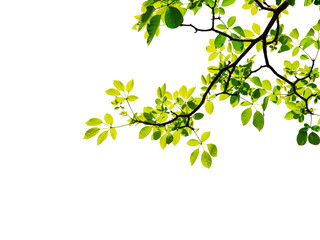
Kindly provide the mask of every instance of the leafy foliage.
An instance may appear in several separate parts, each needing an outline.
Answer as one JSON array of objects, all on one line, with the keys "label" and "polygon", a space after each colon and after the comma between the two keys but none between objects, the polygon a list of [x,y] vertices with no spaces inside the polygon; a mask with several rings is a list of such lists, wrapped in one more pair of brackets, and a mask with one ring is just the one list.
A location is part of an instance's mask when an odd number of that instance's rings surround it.
[{"label": "leafy foliage", "polygon": [[[217,157],[218,152],[216,144],[206,142],[211,136],[210,130],[199,134],[199,129],[195,127],[195,123],[206,116],[201,110],[210,115],[214,110],[214,101],[221,101],[228,100],[231,106],[243,108],[240,118],[243,125],[247,125],[251,120],[253,125],[259,132],[263,129],[265,122],[265,116],[269,102],[278,105],[284,103],[288,110],[283,118],[290,120],[296,120],[304,126],[298,131],[296,140],[299,145],[304,145],[308,142],[313,145],[320,145],[320,118],[316,107],[320,98],[320,91],[316,81],[319,77],[319,69],[316,65],[316,61],[320,48],[320,20],[315,19],[314,25],[310,27],[306,35],[302,36],[297,28],[286,31],[281,21],[281,14],[289,14],[289,10],[296,5],[296,0],[276,0],[275,5],[271,5],[264,1],[258,0],[243,0],[242,10],[250,12],[252,16],[267,11],[266,25],[263,27],[253,21],[249,29],[237,25],[237,16],[225,17],[227,10],[237,1],[233,0],[189,0],[185,2],[177,0],[147,0],[142,5],[142,13],[136,17],[137,21],[133,28],[138,31],[146,29],[145,36],[148,45],[153,41],[154,37],[159,35],[161,25],[173,29],[180,27],[192,28],[197,32],[213,32],[216,38],[210,39],[206,49],[209,54],[208,60],[212,63],[206,75],[201,76],[200,95],[195,95],[196,86],[188,89],[185,85],[174,91],[168,91],[165,84],[157,89],[154,107],[146,106],[141,113],[133,111],[131,104],[139,98],[132,94],[134,83],[133,79],[125,84],[117,79],[113,83],[114,87],[106,90],[106,94],[113,98],[111,103],[119,114],[128,119],[125,125],[114,125],[114,119],[109,113],[105,114],[104,121],[98,118],[91,118],[85,123],[89,126],[93,126],[85,133],[84,139],[89,139],[101,132],[97,139],[98,145],[107,139],[109,134],[114,141],[117,136],[117,128],[127,126],[142,125],[139,135],[139,139],[150,137],[152,141],[158,141],[162,149],[171,144],[176,146],[182,137],[188,138],[186,144],[193,148],[190,157],[191,166],[200,157],[202,165],[207,168],[211,167],[213,157]],[[212,14],[210,21],[211,27],[203,30],[191,24],[184,23],[184,17],[187,11],[192,11],[195,16],[202,7],[210,9]],[[285,52],[290,53],[293,59],[284,60],[282,70],[278,72],[269,60],[269,54],[281,54]],[[259,75],[261,69],[268,69],[275,77],[271,79],[262,79]],[[304,6],[308,7],[320,5],[320,0],[304,0]],[[265,59],[262,65],[255,63],[255,51]],[[308,117],[310,121],[306,123]]]}]

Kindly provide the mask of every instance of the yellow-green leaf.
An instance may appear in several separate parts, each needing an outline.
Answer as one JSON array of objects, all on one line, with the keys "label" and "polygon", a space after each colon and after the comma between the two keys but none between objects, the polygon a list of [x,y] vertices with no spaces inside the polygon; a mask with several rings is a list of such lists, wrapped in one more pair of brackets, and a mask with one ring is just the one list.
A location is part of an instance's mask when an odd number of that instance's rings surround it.
[{"label": "yellow-green leaf", "polygon": [[201,156],[201,161],[204,167],[209,168],[211,167],[212,163],[212,159],[209,153],[205,151],[204,151]]},{"label": "yellow-green leaf", "polygon": [[118,80],[114,80],[113,83],[116,88],[120,91],[124,91],[125,89],[125,87],[122,82]]},{"label": "yellow-green leaf", "polygon": [[102,122],[102,120],[98,118],[92,118],[86,122],[86,125],[91,126],[97,126],[101,124]]},{"label": "yellow-green leaf", "polygon": [[255,23],[253,23],[252,28],[255,33],[259,35],[261,33],[261,29],[259,25]]},{"label": "yellow-green leaf", "polygon": [[133,79],[131,80],[127,83],[126,88],[127,92],[133,91],[132,90],[134,86],[134,80]]},{"label": "yellow-green leaf", "polygon": [[205,105],[205,109],[208,114],[212,114],[214,109],[214,107],[213,102],[208,100]]},{"label": "yellow-green leaf", "polygon": [[90,128],[90,129],[86,131],[84,138],[84,139],[88,139],[91,138],[97,134],[100,130],[99,128],[95,127],[94,128]]},{"label": "yellow-green leaf", "polygon": [[191,166],[194,164],[199,154],[199,148],[198,148],[192,152],[190,156],[190,160]]},{"label": "yellow-green leaf", "polygon": [[112,88],[107,90],[106,89],[106,94],[110,95],[111,96],[116,96],[116,97],[121,94],[120,93],[117,89]]},{"label": "yellow-green leaf", "polygon": [[108,131],[104,131],[98,136],[97,141],[97,145],[99,145],[106,139],[108,135]]},{"label": "yellow-green leaf", "polygon": [[140,130],[139,135],[139,139],[142,139],[149,135],[149,134],[152,130],[152,126],[148,126],[144,127]]},{"label": "yellow-green leaf", "polygon": [[110,114],[106,113],[104,117],[104,121],[105,120],[107,124],[112,125],[113,123],[113,118]]},{"label": "yellow-green leaf", "polygon": [[127,98],[128,101],[132,102],[137,100],[139,98],[137,96],[133,95],[129,95]]},{"label": "yellow-green leaf", "polygon": [[110,128],[110,134],[113,140],[115,140],[117,136],[117,132],[115,128]]}]

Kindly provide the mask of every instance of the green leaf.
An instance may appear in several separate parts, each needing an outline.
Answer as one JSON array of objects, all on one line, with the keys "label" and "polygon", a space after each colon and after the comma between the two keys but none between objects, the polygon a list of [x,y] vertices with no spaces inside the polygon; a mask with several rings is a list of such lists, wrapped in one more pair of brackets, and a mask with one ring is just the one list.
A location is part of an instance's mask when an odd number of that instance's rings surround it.
[{"label": "green leaf", "polygon": [[312,130],[318,132],[320,131],[320,126],[316,125],[315,125],[311,127]]},{"label": "green leaf", "polygon": [[277,52],[279,53],[286,52],[284,51],[289,51],[291,49],[292,45],[291,46],[291,47],[287,45],[283,45],[279,48],[281,49]]},{"label": "green leaf", "polygon": [[247,101],[244,101],[239,105],[244,106],[249,106],[253,104]]},{"label": "green leaf", "polygon": [[199,153],[199,149],[194,150],[191,154],[190,157],[191,166],[193,166],[193,165],[198,157]]},{"label": "green leaf", "polygon": [[266,90],[272,90],[272,86],[269,80],[263,80],[262,83],[262,88],[264,88]]},{"label": "green leaf", "polygon": [[292,111],[288,111],[290,112],[287,112],[284,118],[287,120],[290,120],[294,118],[294,113]]},{"label": "green leaf", "polygon": [[202,143],[203,142],[206,141],[210,136],[210,131],[206,131],[208,132],[205,132],[202,134],[200,139]]},{"label": "green leaf", "polygon": [[113,140],[115,140],[117,135],[117,132],[115,128],[110,128],[110,134]]},{"label": "green leaf", "polygon": [[306,54],[302,54],[300,57],[301,60],[308,60],[309,58]]},{"label": "green leaf", "polygon": [[261,131],[264,125],[264,117],[262,113],[258,111],[256,111],[253,117],[253,125],[260,131]]},{"label": "green leaf", "polygon": [[195,120],[199,120],[203,118],[204,116],[204,114],[202,113],[197,113],[193,115],[193,117]]},{"label": "green leaf", "polygon": [[183,22],[183,17],[181,13],[177,8],[173,7],[170,7],[166,10],[165,15],[165,22],[168,28],[169,28],[173,29],[179,27]]},{"label": "green leaf", "polygon": [[[320,20],[318,20],[317,24],[313,26],[313,29],[317,30],[315,31],[320,31]],[[315,0],[319,3],[316,5],[320,5],[320,1]]]},{"label": "green leaf", "polygon": [[116,88],[120,91],[124,91],[125,89],[125,87],[122,82],[118,80],[114,80],[113,83]]},{"label": "green leaf", "polygon": [[311,132],[308,137],[309,144],[310,143],[314,145],[319,145],[320,141],[320,139],[318,135],[314,132]]},{"label": "green leaf", "polygon": [[153,6],[148,6],[147,9],[147,11],[141,15],[141,18],[139,24],[138,31],[140,31],[147,23],[155,9]]},{"label": "green leaf", "polygon": [[233,28],[233,30],[243,37],[246,37],[244,32],[242,28],[239,26],[237,26]]},{"label": "green leaf", "polygon": [[149,135],[149,134],[152,130],[152,126],[145,126],[147,127],[143,127],[139,132],[139,139],[142,139]]},{"label": "green leaf", "polygon": [[207,101],[205,105],[205,109],[208,114],[212,114],[214,109],[214,106],[212,101]]},{"label": "green leaf", "polygon": [[291,37],[295,39],[298,39],[299,37],[299,33],[297,29],[296,28],[292,30],[290,34]]},{"label": "green leaf", "polygon": [[229,18],[227,22],[227,26],[229,27],[233,26],[236,21],[236,18],[237,17],[233,16]]},{"label": "green leaf", "polygon": [[97,145],[99,145],[106,139],[108,135],[108,131],[104,131],[98,136],[97,141]]},{"label": "green leaf", "polygon": [[201,156],[201,161],[204,167],[209,168],[211,167],[212,163],[212,159],[209,153],[205,151],[204,151]]},{"label": "green leaf", "polygon": [[262,106],[263,111],[266,111],[266,109],[268,105],[269,100],[269,96],[265,97],[263,101]]},{"label": "green leaf", "polygon": [[294,57],[295,56],[299,53],[300,49],[299,47],[295,47],[292,52],[292,56]]},{"label": "green leaf", "polygon": [[239,52],[242,52],[244,48],[244,43],[243,42],[235,41],[231,41],[232,44],[235,50]]},{"label": "green leaf", "polygon": [[312,27],[308,32],[306,36],[307,37],[313,37],[315,33],[314,29]]},{"label": "green leaf", "polygon": [[116,96],[116,97],[121,94],[120,93],[117,89],[109,88],[111,89],[106,90],[106,94],[110,95],[111,96]]},{"label": "green leaf", "polygon": [[194,139],[190,139],[187,143],[187,145],[192,146],[196,146],[200,144],[198,140]]},{"label": "green leaf", "polygon": [[113,118],[110,114],[106,113],[104,117],[105,122],[110,125],[114,124],[113,123]]},{"label": "green leaf", "polygon": [[251,80],[256,86],[262,87],[262,85],[259,77],[255,76],[256,77],[252,77]]},{"label": "green leaf", "polygon": [[209,152],[212,157],[217,157],[217,148],[215,144],[207,144],[207,147]]},{"label": "green leaf", "polygon": [[300,130],[297,136],[297,140],[296,138],[298,145],[300,145],[301,146],[306,144],[308,135],[306,130],[300,129]]},{"label": "green leaf", "polygon": [[132,90],[134,86],[134,80],[133,79],[131,80],[127,83],[126,88],[127,92],[133,91]]},{"label": "green leaf", "polygon": [[241,115],[241,120],[243,125],[245,125],[250,121],[252,114],[252,109],[250,108],[248,108],[244,110]]},{"label": "green leaf", "polygon": [[231,5],[236,1],[234,0],[223,0],[222,3],[222,5],[220,6],[225,7]]},{"label": "green leaf", "polygon": [[86,131],[84,138],[84,139],[88,139],[91,138],[97,134],[100,130],[99,128],[95,127],[94,128],[90,128],[90,129]]},{"label": "green leaf", "polygon": [[221,48],[224,44],[226,40],[226,36],[219,34],[216,38],[214,42],[216,48]]},{"label": "green leaf", "polygon": [[137,100],[139,98],[137,96],[133,95],[129,95],[127,98],[128,101],[132,102]]},{"label": "green leaf", "polygon": [[152,17],[149,24],[147,26],[147,30],[149,37],[148,35],[147,42],[147,43],[149,46],[152,41],[160,25],[161,16],[159,15],[155,15],[157,16]]},{"label": "green leaf", "polygon": [[86,125],[91,126],[97,126],[101,124],[102,122],[102,120],[98,118],[92,118],[86,122]]}]

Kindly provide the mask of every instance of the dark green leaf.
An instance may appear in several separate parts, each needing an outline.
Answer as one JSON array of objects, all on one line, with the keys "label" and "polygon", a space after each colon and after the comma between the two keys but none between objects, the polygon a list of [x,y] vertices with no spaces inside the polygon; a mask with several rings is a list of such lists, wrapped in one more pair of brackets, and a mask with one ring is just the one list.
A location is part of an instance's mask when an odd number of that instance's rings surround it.
[{"label": "dark green leaf", "polygon": [[285,0],[290,4],[288,5],[294,6],[295,4],[295,0]]},{"label": "dark green leaf", "polygon": [[153,6],[148,6],[147,9],[147,11],[141,15],[141,18],[139,24],[138,31],[140,31],[147,23],[155,9]]},{"label": "dark green leaf", "polygon": [[310,143],[314,145],[319,145],[320,141],[320,139],[318,135],[314,132],[311,132],[308,137],[309,144]]},{"label": "dark green leaf", "polygon": [[306,130],[300,129],[299,134],[298,132],[297,139],[296,138],[298,145],[302,145],[301,146],[306,144],[308,135]]},{"label": "dark green leaf", "polygon": [[149,24],[147,26],[147,31],[149,35],[147,39],[147,44],[149,45],[153,39],[160,25],[160,21],[161,17],[160,15],[155,15],[157,16],[152,17]]},{"label": "dark green leaf", "polygon": [[173,140],[174,139],[172,134],[169,133],[166,138],[166,144],[168,144],[169,145]]},{"label": "dark green leaf", "polygon": [[196,120],[200,120],[201,119],[205,116],[204,115],[203,113],[197,113],[195,114],[194,114],[193,118]]},{"label": "dark green leaf", "polygon": [[181,13],[177,8],[173,7],[169,7],[166,11],[165,16],[165,22],[168,28],[174,29],[175,28],[179,27],[183,22],[183,17]]}]

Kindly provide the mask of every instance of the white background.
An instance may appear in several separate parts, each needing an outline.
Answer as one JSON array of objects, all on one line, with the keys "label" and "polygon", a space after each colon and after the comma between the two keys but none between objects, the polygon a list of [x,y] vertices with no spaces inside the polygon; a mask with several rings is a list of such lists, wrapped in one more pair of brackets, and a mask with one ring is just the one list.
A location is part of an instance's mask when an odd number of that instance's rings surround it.
[{"label": "white background", "polygon": [[[161,149],[158,142],[151,142],[147,139],[138,140],[139,128],[119,129],[117,142],[108,138],[102,145],[96,147],[96,138],[84,141],[83,136],[88,127],[84,123],[91,117],[103,117],[106,111],[117,116],[110,104],[111,99],[103,92],[111,87],[114,79],[126,82],[133,78],[135,82],[134,94],[140,97],[134,106],[137,112],[147,105],[153,105],[157,87],[166,82],[168,90],[174,91],[184,84],[188,87],[200,86],[200,76],[207,73],[208,62],[205,47],[212,34],[195,33],[189,28],[173,30],[162,28],[160,36],[148,47],[141,33],[130,30],[135,22],[133,16],[140,13],[140,1],[97,1],[71,0],[33,1],[0,1],[0,102],[1,106],[0,157],[0,240],[42,239],[77,240],[101,239],[120,240],[134,239],[145,240],[208,239],[225,240],[244,239],[249,240],[320,239],[320,146],[298,146],[295,139],[300,125],[284,119],[285,107],[269,104],[264,128],[260,133],[250,124],[243,127],[240,120],[242,107],[232,109],[228,103],[215,101],[215,113],[199,123],[202,132],[212,130],[210,141],[218,146],[219,155],[214,160],[211,169],[205,169],[199,160],[191,168],[188,157],[193,149],[182,141],[178,146]],[[319,12],[314,6],[299,19],[299,6],[303,10],[302,2],[289,16],[284,16],[283,20],[288,25],[287,32],[299,24],[305,32],[316,23]],[[239,22],[251,24],[253,19],[248,12],[243,11],[238,18]],[[206,27],[209,15],[191,21]],[[273,62],[280,71],[282,62],[275,58]],[[265,73],[260,78],[275,80]],[[120,116],[115,119],[120,125],[124,120]],[[192,19],[191,14],[186,17],[186,23]]]}]

